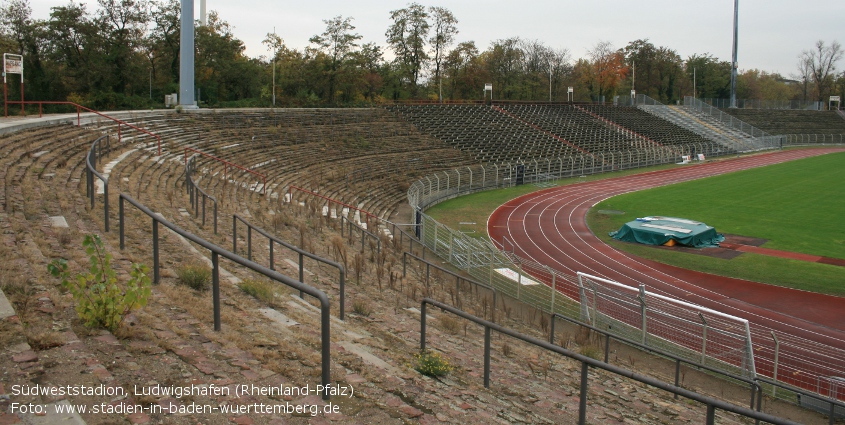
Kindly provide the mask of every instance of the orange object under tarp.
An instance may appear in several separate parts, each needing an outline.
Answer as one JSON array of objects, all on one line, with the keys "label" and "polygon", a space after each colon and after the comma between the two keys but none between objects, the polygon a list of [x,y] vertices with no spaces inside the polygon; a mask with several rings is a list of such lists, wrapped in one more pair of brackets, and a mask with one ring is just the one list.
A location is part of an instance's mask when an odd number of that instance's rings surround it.
[{"label": "orange object under tarp", "polygon": [[671,247],[676,245],[676,241],[674,239],[670,239],[670,240],[663,244],[663,246]]}]

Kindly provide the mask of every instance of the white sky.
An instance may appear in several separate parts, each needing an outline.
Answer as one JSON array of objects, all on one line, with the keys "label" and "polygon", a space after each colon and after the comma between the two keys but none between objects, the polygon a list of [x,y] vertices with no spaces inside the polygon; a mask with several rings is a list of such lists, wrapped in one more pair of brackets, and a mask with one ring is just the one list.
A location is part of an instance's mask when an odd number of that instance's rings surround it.
[{"label": "white sky", "polygon": [[[526,39],[537,39],[552,47],[569,49],[573,59],[585,56],[588,49],[599,41],[610,41],[617,49],[636,39],[648,39],[655,45],[673,48],[685,59],[692,54],[710,53],[721,60],[731,59],[733,0],[495,0],[417,1],[424,6],[442,6],[451,10],[458,20],[457,42],[473,40],[482,52],[494,40],[517,36]],[[323,32],[325,25],[322,21],[339,15],[353,17],[357,32],[363,36],[362,41],[386,46],[384,34],[390,24],[389,11],[407,6],[408,2],[377,0],[316,0],[295,2],[274,0],[207,0],[207,9],[216,11],[234,27],[234,35],[245,43],[248,56],[256,57],[268,53],[260,41],[274,28],[290,48],[307,47],[309,37]],[[795,72],[797,57],[802,50],[811,48],[817,40],[845,42],[842,38],[842,23],[845,18],[845,0],[740,0],[739,16],[740,20],[738,61],[741,69],[756,69],[788,75]],[[67,4],[69,0],[30,0],[35,18],[47,20],[51,7]],[[96,8],[96,0],[85,0],[90,11]],[[195,0],[195,18],[199,19],[199,0]]]}]

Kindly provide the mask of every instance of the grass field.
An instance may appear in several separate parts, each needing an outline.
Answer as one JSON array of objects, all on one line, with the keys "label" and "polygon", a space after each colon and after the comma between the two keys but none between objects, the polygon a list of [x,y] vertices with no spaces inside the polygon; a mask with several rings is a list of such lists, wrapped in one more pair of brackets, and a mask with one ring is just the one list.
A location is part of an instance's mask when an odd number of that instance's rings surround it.
[{"label": "grass field", "polygon": [[[425,210],[427,214],[439,222],[453,229],[466,232],[468,236],[479,238],[488,238],[486,224],[491,213],[502,204],[517,197],[543,189],[531,184],[496,190],[490,190],[476,193],[445,201]],[[636,174],[648,171],[676,168],[677,165],[671,164],[646,168],[619,171],[603,174],[591,175],[580,178],[576,177],[557,180],[551,183],[559,186]],[[475,223],[475,225],[461,224],[462,223]]]},{"label": "grass field", "polygon": [[[686,268],[811,291],[843,296],[845,291],[845,268],[828,265],[768,257],[746,253],[732,261],[614,241],[606,235],[626,222],[645,215],[662,215],[684,217],[702,221],[714,226],[719,232],[769,239],[764,247],[838,258],[845,258],[845,190],[845,154],[832,154],[813,158],[618,196],[607,200],[593,208],[587,217],[590,228],[602,239],[618,249],[649,259]],[[486,220],[495,208],[511,199],[541,189],[528,185],[503,190],[482,192],[444,202],[427,211],[429,215],[454,229],[468,230],[470,226],[460,226],[459,222],[476,222],[474,236],[486,237]],[[625,215],[601,215],[596,212],[602,209],[625,210]],[[617,177],[624,174],[614,173],[588,177],[594,179]],[[579,179],[565,179],[560,184],[576,183]],[[630,170],[629,174],[647,170]]]}]

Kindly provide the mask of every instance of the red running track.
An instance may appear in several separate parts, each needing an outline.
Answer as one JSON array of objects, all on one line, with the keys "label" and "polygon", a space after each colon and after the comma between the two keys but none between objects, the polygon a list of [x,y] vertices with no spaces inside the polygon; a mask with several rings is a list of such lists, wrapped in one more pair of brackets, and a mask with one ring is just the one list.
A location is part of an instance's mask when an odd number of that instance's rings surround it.
[{"label": "red running track", "polygon": [[[759,347],[772,354],[773,348],[770,331],[774,330],[781,341],[781,357],[785,354],[783,340],[794,341],[794,361],[801,364],[805,358],[810,366],[794,365],[796,378],[800,378],[801,370],[814,370],[823,375],[845,375],[845,324],[845,298],[824,295],[738,279],[722,277],[675,267],[640,258],[617,250],[598,239],[589,229],[586,220],[587,211],[597,203],[615,195],[747,169],[759,167],[844,150],[832,148],[782,151],[592,182],[576,184],[543,190],[519,197],[503,205],[493,212],[488,222],[488,231],[492,240],[501,249],[504,238],[512,241],[514,253],[569,275],[581,272],[606,278],[634,287],[644,283],[649,290],[750,320],[758,372],[771,376],[771,359],[760,358]],[[815,385],[815,379],[803,378],[800,386]],[[783,375],[783,356],[778,376]]]}]

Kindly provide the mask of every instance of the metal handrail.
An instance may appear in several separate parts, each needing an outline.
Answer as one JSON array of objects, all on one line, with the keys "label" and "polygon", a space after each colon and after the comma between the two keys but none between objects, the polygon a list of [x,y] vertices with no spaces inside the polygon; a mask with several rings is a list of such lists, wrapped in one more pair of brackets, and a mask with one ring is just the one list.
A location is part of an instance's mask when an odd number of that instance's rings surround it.
[{"label": "metal handrail", "polygon": [[426,297],[421,301],[420,316],[421,327],[420,334],[420,351],[426,351],[426,317],[427,305],[431,305],[485,327],[484,346],[484,387],[489,389],[490,373],[490,352],[491,330],[562,355],[582,363],[581,372],[579,406],[579,424],[586,424],[588,373],[590,367],[601,369],[692,400],[705,404],[707,408],[705,424],[710,425],[715,424],[715,413],[717,409],[735,413],[750,418],[764,421],[778,425],[794,425],[794,422],[716,399],[648,377],[620,367],[614,366],[533,337],[525,335],[487,320],[476,317],[458,309]]},{"label": "metal handrail", "polygon": [[195,218],[199,217],[199,209],[198,194],[202,196],[202,224],[205,225],[206,219],[206,199],[211,199],[213,203],[214,227],[214,234],[218,234],[218,202],[216,198],[210,195],[197,185],[193,179],[194,163],[196,155],[192,155],[190,159],[186,161],[185,169],[186,175],[186,188],[191,202],[191,206],[195,212]]},{"label": "metal handrail", "polygon": [[351,240],[352,234],[352,226],[356,227],[357,229],[361,231],[361,252],[364,253],[365,243],[365,236],[368,236],[376,240],[377,246],[377,255],[380,255],[381,251],[381,241],[379,237],[371,232],[365,229],[361,226],[348,219],[344,216],[341,216],[341,236],[346,237],[344,230],[344,222],[348,222],[349,230],[349,236]]},{"label": "metal handrail", "polygon": [[495,314],[498,296],[498,292],[494,287],[459,275],[442,267],[432,263],[424,259],[409,252],[403,252],[403,278],[407,276],[407,270],[406,261],[408,256],[426,264],[426,286],[428,286],[430,277],[430,268],[432,267],[456,278],[456,300],[459,304],[459,292],[461,280],[486,289],[492,292],[493,296],[491,314],[491,321],[495,322]]},{"label": "metal handrail", "polygon": [[[77,108],[77,126],[81,126],[81,117],[80,111],[83,110],[90,112],[118,123],[118,141],[122,141],[120,125],[123,125],[146,134],[154,137],[157,141],[157,155],[161,156],[161,137],[149,131],[145,130],[121,120],[104,114],[95,110],[86,107],[73,102],[63,101],[6,101],[7,104],[21,104],[22,107],[27,104],[39,104],[39,117],[43,117],[42,109],[42,105],[46,104],[61,105],[69,105]],[[5,116],[8,117],[8,110],[6,110]]]},{"label": "metal handrail", "polygon": [[107,154],[111,149],[109,140],[109,135],[105,135],[98,138],[93,142],[86,158],[86,187],[87,193],[90,198],[91,208],[93,211],[95,204],[96,191],[93,178],[96,177],[102,181],[104,185],[104,218],[105,232],[109,232],[109,201],[108,178],[97,171],[96,166],[97,162],[102,159],[102,150],[101,141],[105,138],[107,147]]},{"label": "metal handrail", "polygon": [[699,363],[687,360],[670,353],[651,347],[623,337],[616,336],[604,330],[554,312],[551,316],[551,326],[549,342],[554,345],[555,325],[555,319],[559,318],[599,333],[604,334],[606,339],[605,343],[604,362],[609,364],[609,341],[613,339],[639,349],[652,352],[661,356],[670,358],[676,362],[674,385],[679,387],[680,366],[682,362],[710,372],[729,378],[749,384],[751,388],[751,400],[749,406],[753,409],[755,406],[755,398],[757,402],[757,411],[760,411],[762,398],[762,388],[755,380],[736,375]]},{"label": "metal handrail", "polygon": [[[299,281],[304,283],[304,257],[307,257],[330,266],[338,269],[339,273],[340,311],[339,318],[344,321],[345,303],[345,270],[344,266],[334,261],[320,257],[315,254],[305,251],[278,238],[270,234],[266,231],[248,222],[243,218],[237,214],[233,214],[233,252],[237,254],[237,222],[239,221],[247,226],[247,259],[252,261],[252,229],[269,239],[270,243],[270,269],[275,271],[274,260],[274,242],[299,254]],[[300,291],[300,297],[302,297],[302,291]]]},{"label": "metal handrail", "polygon": [[160,223],[178,235],[211,251],[213,270],[212,276],[214,317],[214,330],[219,332],[221,328],[220,317],[219,258],[221,256],[283,284],[308,294],[318,299],[320,303],[321,321],[321,356],[323,400],[330,400],[329,387],[331,381],[330,328],[330,307],[328,297],[323,291],[288,277],[255,263],[186,231],[153,212],[127,194],[122,193],[119,197],[120,241],[120,249],[125,250],[125,236],[124,201],[128,202],[152,219],[153,261],[154,283],[160,283],[159,259],[158,224]]},{"label": "metal handrail", "polygon": [[262,178],[262,194],[266,195],[266,175],[233,163],[190,147],[184,147],[184,156],[186,164],[189,151],[214,160],[224,164],[224,179],[228,174],[228,167],[232,167]]}]

